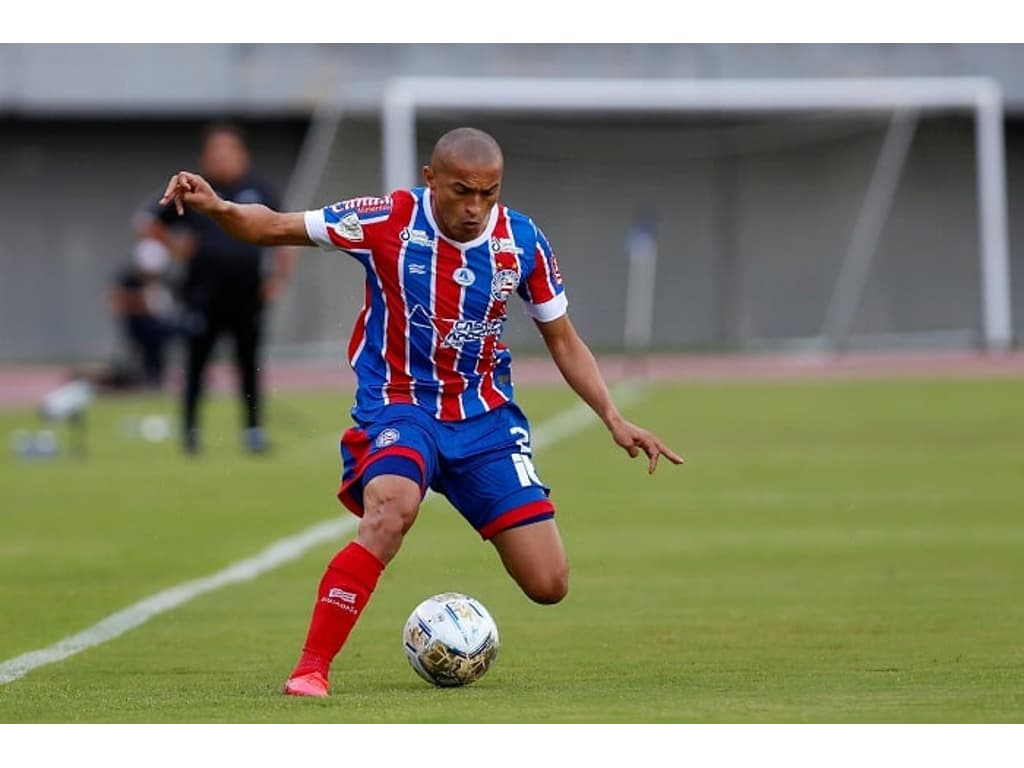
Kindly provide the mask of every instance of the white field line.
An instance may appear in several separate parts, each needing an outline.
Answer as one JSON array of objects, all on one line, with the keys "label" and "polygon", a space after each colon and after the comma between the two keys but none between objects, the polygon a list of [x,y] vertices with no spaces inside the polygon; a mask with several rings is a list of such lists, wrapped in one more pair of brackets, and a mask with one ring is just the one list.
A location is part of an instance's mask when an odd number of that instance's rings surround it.
[{"label": "white field line", "polygon": [[[143,599],[76,634],[68,636],[47,647],[22,654],[0,663],[0,685],[12,682],[40,667],[66,659],[83,651],[114,639],[160,614],[167,612],[200,596],[234,584],[246,582],[299,558],[312,548],[350,533],[357,527],[358,519],[352,515],[317,523],[298,533],[278,540],[256,555],[240,560],[209,576],[184,582]],[[549,446],[573,435],[596,419],[585,403],[578,403],[544,422],[534,430],[531,442],[534,448]],[[638,401],[643,394],[635,387],[624,386],[615,389],[616,402],[622,409]]]}]

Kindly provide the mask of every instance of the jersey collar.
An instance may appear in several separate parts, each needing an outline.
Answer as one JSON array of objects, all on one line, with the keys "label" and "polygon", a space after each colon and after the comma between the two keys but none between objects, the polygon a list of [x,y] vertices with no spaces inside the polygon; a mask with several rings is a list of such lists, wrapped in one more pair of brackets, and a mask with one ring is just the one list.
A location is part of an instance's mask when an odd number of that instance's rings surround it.
[{"label": "jersey collar", "polygon": [[488,242],[496,225],[499,214],[500,203],[496,202],[492,209],[487,223],[480,235],[470,241],[462,242],[452,239],[443,234],[434,219],[432,210],[430,188],[424,186],[422,202],[424,213],[429,224],[435,232],[437,236],[460,250],[469,250]]}]

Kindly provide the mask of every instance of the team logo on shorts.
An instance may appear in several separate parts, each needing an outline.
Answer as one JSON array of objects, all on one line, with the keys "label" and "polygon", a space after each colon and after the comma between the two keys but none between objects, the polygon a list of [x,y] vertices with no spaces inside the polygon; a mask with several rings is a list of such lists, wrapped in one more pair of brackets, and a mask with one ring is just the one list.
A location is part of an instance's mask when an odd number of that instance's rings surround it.
[{"label": "team logo on shorts", "polygon": [[381,431],[378,435],[375,441],[375,445],[379,448],[383,448],[391,445],[395,443],[399,440],[400,436],[399,430],[389,427]]},{"label": "team logo on shorts", "polygon": [[474,283],[476,278],[475,273],[467,267],[460,267],[453,272],[453,278],[457,284],[464,287],[468,287]]},{"label": "team logo on shorts", "polygon": [[503,269],[496,272],[492,280],[491,291],[492,298],[498,301],[506,301],[512,293],[518,287],[520,280],[520,275],[518,271],[514,269]]}]

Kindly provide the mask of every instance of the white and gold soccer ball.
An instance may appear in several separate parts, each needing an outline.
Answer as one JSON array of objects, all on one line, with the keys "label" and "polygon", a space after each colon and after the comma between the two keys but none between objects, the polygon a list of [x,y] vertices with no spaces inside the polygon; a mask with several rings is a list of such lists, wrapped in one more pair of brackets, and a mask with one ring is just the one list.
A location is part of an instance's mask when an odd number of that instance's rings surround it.
[{"label": "white and gold soccer ball", "polygon": [[435,595],[425,600],[415,608],[406,623],[403,634],[403,644],[408,660],[415,671],[425,680],[440,687],[452,687],[466,685],[479,679],[495,661],[499,647],[499,636],[497,626],[487,609],[477,600],[464,594],[451,592]]}]

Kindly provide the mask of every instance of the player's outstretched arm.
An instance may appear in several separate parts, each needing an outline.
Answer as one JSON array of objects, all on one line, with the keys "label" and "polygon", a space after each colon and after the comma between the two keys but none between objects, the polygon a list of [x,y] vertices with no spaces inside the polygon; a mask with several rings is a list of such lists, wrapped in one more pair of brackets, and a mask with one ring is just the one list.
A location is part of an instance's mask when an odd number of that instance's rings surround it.
[{"label": "player's outstretched arm", "polygon": [[567,383],[595,412],[602,420],[611,433],[614,440],[632,457],[636,457],[642,449],[649,459],[648,472],[653,473],[657,467],[659,456],[663,455],[674,464],[681,464],[684,460],[652,433],[625,420],[616,408],[593,355],[589,348],[577,333],[566,313],[551,322],[535,322],[553,359]]},{"label": "player's outstretched arm", "polygon": [[302,212],[290,213],[277,212],[261,204],[240,204],[222,200],[202,176],[186,171],[181,171],[170,178],[160,204],[165,205],[173,202],[179,214],[183,214],[185,205],[210,217],[226,232],[237,239],[260,245],[313,245],[307,234]]}]

